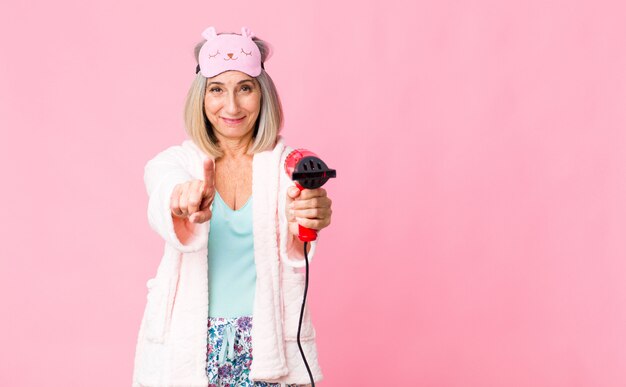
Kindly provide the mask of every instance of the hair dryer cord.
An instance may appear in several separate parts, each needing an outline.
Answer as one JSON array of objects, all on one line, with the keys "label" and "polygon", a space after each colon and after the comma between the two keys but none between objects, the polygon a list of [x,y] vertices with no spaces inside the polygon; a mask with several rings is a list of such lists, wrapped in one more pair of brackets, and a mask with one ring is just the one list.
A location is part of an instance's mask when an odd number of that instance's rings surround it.
[{"label": "hair dryer cord", "polygon": [[307,293],[308,287],[309,269],[309,265],[307,252],[307,248],[308,242],[304,242],[304,254],[306,266],[305,286],[304,291],[303,300],[300,314],[298,330],[297,335],[297,341],[300,352],[305,364],[308,373],[310,378],[311,383],[311,387],[315,387],[315,383],[313,379],[312,373],[309,366],[300,342],[300,337],[301,329],[305,307]]}]

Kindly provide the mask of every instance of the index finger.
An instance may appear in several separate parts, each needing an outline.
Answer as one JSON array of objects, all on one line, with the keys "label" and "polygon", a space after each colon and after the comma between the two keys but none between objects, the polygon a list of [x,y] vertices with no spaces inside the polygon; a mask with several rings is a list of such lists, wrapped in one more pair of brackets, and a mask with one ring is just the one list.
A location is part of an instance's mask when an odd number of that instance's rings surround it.
[{"label": "index finger", "polygon": [[207,185],[211,186],[213,182],[215,172],[214,169],[214,163],[213,159],[209,158],[207,158],[204,162],[204,181],[210,184]]},{"label": "index finger", "polygon": [[309,199],[316,197],[320,197],[327,196],[326,190],[322,188],[319,188],[315,189],[305,189],[301,191],[299,198],[300,200],[304,200]]}]

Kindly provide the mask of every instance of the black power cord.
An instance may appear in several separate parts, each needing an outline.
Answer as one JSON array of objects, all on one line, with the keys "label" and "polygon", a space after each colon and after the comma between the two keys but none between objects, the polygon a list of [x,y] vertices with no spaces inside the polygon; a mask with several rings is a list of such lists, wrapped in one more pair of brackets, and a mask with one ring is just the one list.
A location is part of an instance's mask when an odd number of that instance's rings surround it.
[{"label": "black power cord", "polygon": [[300,337],[301,329],[305,307],[307,292],[308,288],[309,268],[308,256],[307,251],[307,246],[308,242],[304,242],[304,255],[306,264],[306,268],[305,285],[302,305],[300,314],[298,330],[297,335],[297,341],[300,352],[303,359],[311,381],[311,387],[315,387],[315,383],[313,379],[312,373],[309,366],[300,342]]}]

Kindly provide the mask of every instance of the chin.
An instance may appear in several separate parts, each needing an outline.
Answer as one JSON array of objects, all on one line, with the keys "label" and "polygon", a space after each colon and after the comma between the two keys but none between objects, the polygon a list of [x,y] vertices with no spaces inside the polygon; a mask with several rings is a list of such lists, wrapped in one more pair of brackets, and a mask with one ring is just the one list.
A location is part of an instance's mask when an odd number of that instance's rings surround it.
[{"label": "chin", "polygon": [[224,137],[229,138],[238,138],[245,137],[245,136],[254,132],[254,128],[250,128],[249,130],[239,130],[235,128],[230,127],[226,128],[220,129],[218,134]]}]

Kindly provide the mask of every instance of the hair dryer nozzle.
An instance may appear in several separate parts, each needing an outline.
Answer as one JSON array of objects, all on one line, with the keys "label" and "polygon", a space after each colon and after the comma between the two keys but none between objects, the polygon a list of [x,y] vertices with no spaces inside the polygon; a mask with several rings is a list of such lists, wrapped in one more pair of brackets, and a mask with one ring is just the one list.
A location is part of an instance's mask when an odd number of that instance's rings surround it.
[{"label": "hair dryer nozzle", "polygon": [[300,161],[296,166],[292,174],[292,179],[299,182],[304,188],[313,189],[321,187],[331,178],[336,178],[336,171],[327,167],[327,166],[322,160],[315,156],[307,156],[300,160]]},{"label": "hair dryer nozzle", "polygon": [[291,152],[287,157],[285,163],[285,170],[292,180],[298,183],[302,188],[315,189],[324,185],[329,179],[336,177],[336,170],[330,168],[316,155],[312,152],[303,149],[299,149]]}]

